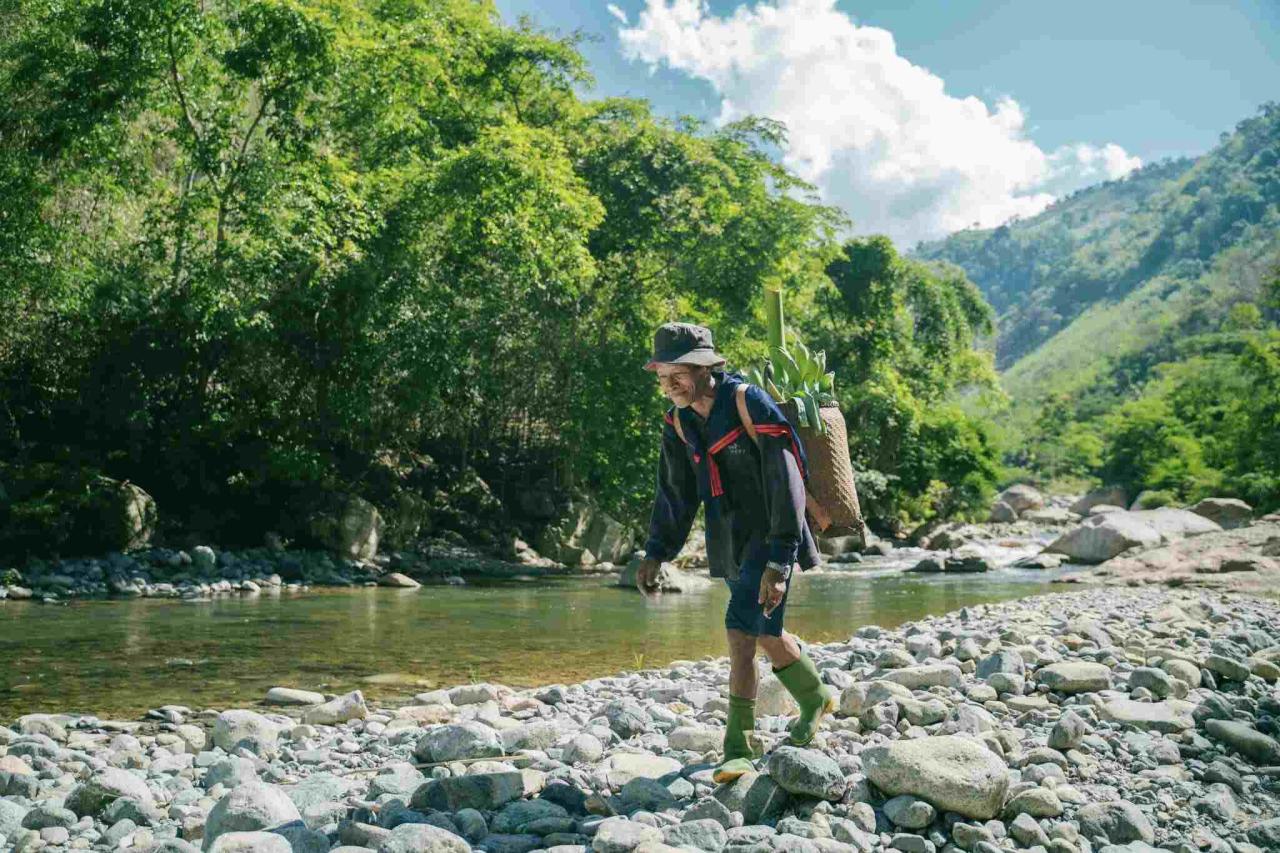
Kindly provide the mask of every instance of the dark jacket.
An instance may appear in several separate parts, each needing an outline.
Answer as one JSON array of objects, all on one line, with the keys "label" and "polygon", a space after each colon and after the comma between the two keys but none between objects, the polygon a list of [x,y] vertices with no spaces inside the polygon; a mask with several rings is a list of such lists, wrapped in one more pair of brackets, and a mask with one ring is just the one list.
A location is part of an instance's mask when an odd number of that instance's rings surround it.
[{"label": "dark jacket", "polygon": [[[685,543],[699,504],[705,504],[707,549],[711,576],[735,579],[747,555],[766,551],[768,560],[807,569],[821,561],[805,516],[805,460],[803,448],[794,430],[772,398],[760,388],[747,385],[746,406],[758,433],[758,447],[742,427],[734,395],[742,377],[724,372],[716,373],[716,396],[709,416],[704,420],[691,408],[668,410],[663,430],[655,499],[645,551],[648,558],[666,561],[675,557]],[[686,441],[682,442],[674,427],[675,417],[679,417]]]}]

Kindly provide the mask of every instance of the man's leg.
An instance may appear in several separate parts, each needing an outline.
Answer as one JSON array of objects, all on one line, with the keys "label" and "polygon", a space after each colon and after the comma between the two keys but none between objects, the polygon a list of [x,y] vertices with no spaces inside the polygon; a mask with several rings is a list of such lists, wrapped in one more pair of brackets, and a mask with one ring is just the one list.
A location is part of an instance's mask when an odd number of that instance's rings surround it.
[{"label": "man's leg", "polygon": [[749,734],[754,728],[754,714],[758,677],[755,663],[756,651],[756,637],[743,631],[730,628],[727,632],[730,662],[730,703],[723,749],[724,760],[713,773],[713,780],[721,784],[729,782],[754,769]]},{"label": "man's leg", "polygon": [[796,701],[800,710],[798,718],[789,729],[789,740],[793,745],[802,746],[811,742],[826,714],[834,712],[837,706],[835,690],[823,683],[817,670],[811,659],[802,652],[793,636],[784,632],[779,636],[761,635],[758,639],[760,646],[770,658],[775,675]]}]

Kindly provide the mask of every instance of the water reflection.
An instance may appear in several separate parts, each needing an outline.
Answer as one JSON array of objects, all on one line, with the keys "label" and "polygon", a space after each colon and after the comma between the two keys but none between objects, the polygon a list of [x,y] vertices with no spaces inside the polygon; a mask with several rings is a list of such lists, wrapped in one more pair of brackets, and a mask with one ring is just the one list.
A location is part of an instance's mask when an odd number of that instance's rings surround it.
[{"label": "water reflection", "polygon": [[[131,715],[165,703],[217,707],[257,702],[271,686],[283,685],[334,692],[358,687],[377,697],[393,698],[422,688],[364,680],[379,673],[404,673],[441,686],[484,679],[522,686],[571,681],[679,659],[724,655],[723,611],[728,595],[721,583],[704,593],[664,596],[648,603],[632,591],[613,588],[606,579],[569,579],[556,581],[424,588],[418,591],[364,589],[184,602],[153,600],[73,603],[62,607],[0,602],[0,721],[27,712],[72,710]],[[810,641],[844,640],[863,624],[892,625],[978,603],[1044,592],[1049,573],[1003,571],[981,576],[947,577],[908,576],[872,571],[806,574],[794,588],[787,610],[787,627]]]}]

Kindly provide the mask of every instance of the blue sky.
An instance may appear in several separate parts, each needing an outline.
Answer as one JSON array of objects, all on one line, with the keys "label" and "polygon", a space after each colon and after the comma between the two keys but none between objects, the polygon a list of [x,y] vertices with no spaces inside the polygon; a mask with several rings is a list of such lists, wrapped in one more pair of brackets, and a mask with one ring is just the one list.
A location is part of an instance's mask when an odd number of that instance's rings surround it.
[{"label": "blue sky", "polygon": [[598,81],[593,94],[646,97],[662,115],[692,114],[711,121],[753,113],[783,118],[793,130],[793,146],[783,159],[854,217],[856,231],[883,230],[905,241],[932,237],[978,221],[985,225],[1038,211],[1058,195],[1164,157],[1200,154],[1262,102],[1280,97],[1280,0],[1074,0],[1070,3],[981,0],[858,2],[851,0],[543,0],[495,0],[507,20],[527,13],[541,26],[563,32],[579,30],[595,38],[581,47]]}]

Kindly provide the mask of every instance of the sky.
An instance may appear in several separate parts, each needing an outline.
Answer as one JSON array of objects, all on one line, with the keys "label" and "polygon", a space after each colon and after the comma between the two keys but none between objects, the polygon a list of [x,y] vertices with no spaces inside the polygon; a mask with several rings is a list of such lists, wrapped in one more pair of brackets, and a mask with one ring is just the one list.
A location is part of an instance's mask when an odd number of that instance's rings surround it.
[{"label": "sky", "polygon": [[906,246],[974,225],[992,227],[1014,216],[1032,216],[1065,194],[1167,157],[1200,155],[1267,100],[1280,100],[1280,0],[1073,0],[1069,3],[1004,0],[495,0],[507,21],[526,14],[542,29],[588,36],[581,48],[597,81],[587,95],[644,97],[661,116],[693,115],[714,125],[749,115],[774,117],[788,125],[789,139],[780,159],[852,218],[854,233],[886,233]]}]

